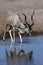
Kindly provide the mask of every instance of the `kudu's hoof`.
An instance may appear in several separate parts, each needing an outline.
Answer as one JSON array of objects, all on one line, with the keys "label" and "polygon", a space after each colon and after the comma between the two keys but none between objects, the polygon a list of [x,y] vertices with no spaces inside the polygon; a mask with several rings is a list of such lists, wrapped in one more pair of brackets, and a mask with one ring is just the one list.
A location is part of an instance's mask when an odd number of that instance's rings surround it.
[{"label": "kudu's hoof", "polygon": [[33,51],[31,51],[26,55],[27,59],[31,60],[32,58]]},{"label": "kudu's hoof", "polygon": [[25,55],[24,50],[20,50],[18,54],[19,58],[20,57]]}]

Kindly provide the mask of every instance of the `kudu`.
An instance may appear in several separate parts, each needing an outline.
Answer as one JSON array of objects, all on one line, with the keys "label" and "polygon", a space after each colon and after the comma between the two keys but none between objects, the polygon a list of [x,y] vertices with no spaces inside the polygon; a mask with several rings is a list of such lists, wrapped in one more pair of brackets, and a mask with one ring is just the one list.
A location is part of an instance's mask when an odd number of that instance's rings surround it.
[{"label": "kudu", "polygon": [[[21,41],[20,48],[21,50],[22,46],[22,41],[21,32],[22,34],[26,33],[24,32],[29,33],[29,31],[27,27],[25,27],[25,26],[21,21],[21,19],[19,15],[17,14],[15,14],[11,12],[8,13],[6,18],[8,23],[4,25],[6,26],[6,28],[3,33],[3,40],[5,40],[5,36],[6,32],[9,32],[11,40],[10,51],[11,51],[13,43],[11,42],[15,42],[15,31],[17,31],[19,35]],[[11,33],[11,32],[14,31],[14,40]]]}]

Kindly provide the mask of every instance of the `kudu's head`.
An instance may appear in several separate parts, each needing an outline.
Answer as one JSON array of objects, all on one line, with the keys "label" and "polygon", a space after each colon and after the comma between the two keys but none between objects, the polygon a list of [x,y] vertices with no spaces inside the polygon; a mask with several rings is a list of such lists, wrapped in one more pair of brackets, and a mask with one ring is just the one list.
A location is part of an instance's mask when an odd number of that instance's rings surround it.
[{"label": "kudu's head", "polygon": [[24,23],[25,27],[27,27],[29,31],[29,35],[31,35],[32,30],[32,27],[34,24],[33,16],[35,12],[33,9],[33,12],[31,16],[31,18],[32,24],[28,24],[27,22],[27,18],[25,14],[23,12],[22,14],[24,15],[25,19],[25,25]]}]

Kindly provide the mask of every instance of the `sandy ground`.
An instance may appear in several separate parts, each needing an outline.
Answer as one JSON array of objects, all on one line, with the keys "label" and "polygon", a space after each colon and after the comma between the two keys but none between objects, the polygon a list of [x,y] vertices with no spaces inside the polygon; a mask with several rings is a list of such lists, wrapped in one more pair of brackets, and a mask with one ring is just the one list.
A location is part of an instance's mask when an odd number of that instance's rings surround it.
[{"label": "sandy ground", "polygon": [[[0,33],[4,32],[1,30],[5,27],[3,25],[4,21],[1,21],[5,18],[4,17],[8,11],[14,11],[12,12],[21,14],[22,12],[26,14],[27,18],[27,22],[31,24],[31,19],[30,19],[33,9],[35,10],[34,19],[34,25],[32,29],[34,30],[32,31],[39,32],[43,32],[43,0],[0,0]],[[23,19],[23,18],[22,17],[22,19]]]}]

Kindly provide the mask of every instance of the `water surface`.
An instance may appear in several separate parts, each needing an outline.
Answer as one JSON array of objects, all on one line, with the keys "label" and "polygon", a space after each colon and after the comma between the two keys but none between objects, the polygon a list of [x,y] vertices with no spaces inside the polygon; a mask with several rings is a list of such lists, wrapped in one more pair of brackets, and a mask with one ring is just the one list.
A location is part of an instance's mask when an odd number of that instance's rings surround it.
[{"label": "water surface", "polygon": [[[26,54],[32,50],[33,50],[33,55],[31,60],[26,59],[25,57],[19,58],[17,57],[12,59],[9,57],[7,60],[5,50],[3,43],[2,39],[1,41],[0,39],[0,65],[43,65],[43,36],[38,36],[36,37],[23,37],[23,50],[25,51],[25,55]],[[16,48],[16,54],[18,54],[19,50],[20,41],[19,38],[16,38],[16,46],[15,44]],[[9,55],[10,57],[9,48],[10,50],[9,46],[10,48],[10,39],[6,39],[6,47]]]}]

